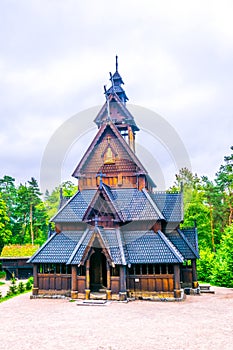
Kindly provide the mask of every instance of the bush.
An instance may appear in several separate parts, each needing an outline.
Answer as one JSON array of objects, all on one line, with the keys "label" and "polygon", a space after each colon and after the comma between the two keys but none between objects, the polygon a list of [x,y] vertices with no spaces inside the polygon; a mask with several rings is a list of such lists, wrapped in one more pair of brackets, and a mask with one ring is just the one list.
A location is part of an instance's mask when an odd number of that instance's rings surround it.
[{"label": "bush", "polygon": [[214,266],[215,260],[215,253],[210,250],[212,249],[209,248],[204,249],[200,250],[200,258],[201,259],[197,260],[197,268],[198,280],[204,281],[206,282],[210,282],[211,280],[212,271]]},{"label": "bush", "polygon": [[23,282],[19,282],[18,287],[18,291],[19,293],[23,293],[25,290],[25,286]]},{"label": "bush", "polygon": [[225,228],[224,233],[222,237],[221,243],[218,249],[217,248],[215,263],[212,272],[212,282],[217,285],[227,287],[233,287],[233,224]]},{"label": "bush", "polygon": [[6,275],[5,271],[0,271],[0,279],[2,279],[6,277]]},{"label": "bush", "polygon": [[30,277],[27,281],[25,287],[26,287],[26,291],[27,289],[28,291],[32,289],[33,283],[33,277]]},{"label": "bush", "polygon": [[16,280],[14,276],[13,276],[11,280],[11,285],[9,287],[9,295],[14,294],[12,295],[17,294],[18,290],[16,283]]}]

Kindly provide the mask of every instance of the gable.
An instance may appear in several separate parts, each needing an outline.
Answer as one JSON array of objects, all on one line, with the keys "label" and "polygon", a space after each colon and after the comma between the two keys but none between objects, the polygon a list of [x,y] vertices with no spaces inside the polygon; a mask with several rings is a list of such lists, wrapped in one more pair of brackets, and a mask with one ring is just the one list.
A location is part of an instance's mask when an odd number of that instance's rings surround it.
[{"label": "gable", "polygon": [[[109,94],[111,95],[107,98],[109,99],[110,115],[112,122],[117,125],[118,124],[127,124],[131,125],[134,131],[139,131],[139,129],[136,124],[133,116],[122,102],[119,97],[115,94]],[[94,121],[97,125],[99,127],[103,124],[107,122],[108,118],[108,109],[107,102],[106,102],[101,109],[96,117]]]},{"label": "gable", "polygon": [[[110,122],[101,126],[97,134],[72,175],[77,178],[89,174],[95,175],[101,171],[107,173],[118,173],[118,172],[147,174],[147,172],[135,154],[131,149],[120,133],[115,125],[111,122]],[[114,157],[114,162],[104,163],[104,156],[106,151],[109,146]]]},{"label": "gable", "polygon": [[92,221],[93,222],[94,221],[96,216],[101,219],[101,222],[105,216],[108,221],[109,221],[112,216],[112,220],[122,221],[122,216],[120,212],[115,205],[115,204],[108,192],[106,190],[107,186],[103,185],[102,188],[97,190],[96,193],[87,209],[83,217],[83,220],[88,222]]}]

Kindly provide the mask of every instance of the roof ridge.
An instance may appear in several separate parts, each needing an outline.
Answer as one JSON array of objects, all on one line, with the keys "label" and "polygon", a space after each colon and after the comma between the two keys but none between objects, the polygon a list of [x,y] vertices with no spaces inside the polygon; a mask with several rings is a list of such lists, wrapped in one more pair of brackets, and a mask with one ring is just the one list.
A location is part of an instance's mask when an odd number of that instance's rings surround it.
[{"label": "roof ridge", "polygon": [[80,247],[87,235],[90,229],[88,227],[84,232],[82,236],[76,246],[71,255],[66,264],[71,264],[71,263],[73,259]]},{"label": "roof ridge", "polygon": [[160,211],[158,207],[149,194],[146,190],[147,189],[143,188],[142,191],[145,195],[147,199],[148,199],[150,203],[156,211],[157,213],[158,215],[159,213],[160,218],[165,220],[165,218],[161,211]]},{"label": "roof ridge", "polygon": [[49,239],[47,239],[45,243],[35,252],[27,262],[28,263],[32,262],[32,261],[44,248],[58,233],[56,232],[50,236]]},{"label": "roof ridge", "polygon": [[64,204],[56,213],[49,221],[51,222],[55,219],[58,214],[60,214],[61,211],[67,206],[68,206],[68,205],[73,199],[74,198],[80,193],[81,193],[79,189],[71,198],[70,196],[70,199],[66,202]]},{"label": "roof ridge", "polygon": [[119,228],[115,228],[117,229],[115,230],[118,243],[120,251],[121,257],[121,258],[123,265],[124,265],[128,264],[126,262],[126,260],[123,247],[121,236],[121,232]]},{"label": "roof ridge", "polygon": [[182,237],[186,243],[192,251],[197,258],[199,258],[199,254],[197,250],[195,249],[194,248],[190,242],[184,234],[181,229],[177,228],[176,230]]},{"label": "roof ridge", "polygon": [[183,256],[179,251],[173,244],[165,235],[162,231],[159,230],[157,231],[159,235],[164,242],[168,247],[172,253],[173,253],[178,260],[179,262],[183,262],[184,261],[184,257]]}]

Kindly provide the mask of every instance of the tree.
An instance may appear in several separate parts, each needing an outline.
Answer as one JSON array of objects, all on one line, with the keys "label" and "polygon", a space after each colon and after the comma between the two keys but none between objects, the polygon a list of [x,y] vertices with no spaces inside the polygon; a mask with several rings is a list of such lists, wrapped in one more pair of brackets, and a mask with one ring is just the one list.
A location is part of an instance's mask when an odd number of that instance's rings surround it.
[{"label": "tree", "polygon": [[[219,189],[222,193],[223,195],[222,199],[227,208],[227,222],[230,226],[233,221],[233,153],[230,154],[232,155],[226,156],[225,155],[224,160],[225,164],[221,165],[219,170],[216,175],[216,182]],[[233,150],[233,146],[231,146],[231,150]],[[224,224],[226,224],[225,221]]]},{"label": "tree", "polygon": [[224,231],[224,233],[222,237],[221,243],[216,253],[215,263],[214,264],[212,272],[212,282],[217,285],[229,287],[233,287],[233,224],[230,224],[232,225],[226,227]]},{"label": "tree", "polygon": [[0,253],[2,250],[3,246],[9,242],[12,234],[10,228],[10,223],[9,225],[10,220],[7,214],[7,207],[5,202],[2,198],[2,196],[0,193]]},{"label": "tree", "polygon": [[67,182],[64,182],[59,186],[54,189],[50,195],[48,191],[46,191],[45,200],[45,205],[48,216],[50,218],[55,215],[59,207],[61,199],[61,195],[63,196],[62,197],[67,199],[73,196],[77,191],[77,186],[75,185],[70,181],[65,181]]},{"label": "tree", "polygon": [[27,243],[31,242],[32,244],[37,243],[43,243],[47,236],[47,222],[48,220],[45,207],[40,197],[41,195],[37,182],[34,178],[33,178],[24,185],[20,184],[18,188],[17,216],[17,222],[20,227],[18,234],[18,240],[13,243]]}]

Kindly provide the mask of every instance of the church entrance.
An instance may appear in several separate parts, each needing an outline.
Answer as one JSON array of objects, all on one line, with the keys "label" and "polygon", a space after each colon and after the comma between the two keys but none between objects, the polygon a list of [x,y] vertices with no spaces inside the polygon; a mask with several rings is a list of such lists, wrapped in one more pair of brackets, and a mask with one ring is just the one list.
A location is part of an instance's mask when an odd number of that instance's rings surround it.
[{"label": "church entrance", "polygon": [[102,249],[100,248],[94,248],[95,252],[91,255],[90,264],[90,288],[92,292],[97,292],[101,290],[102,289],[106,289],[107,285],[107,263],[105,255],[102,253]]}]

